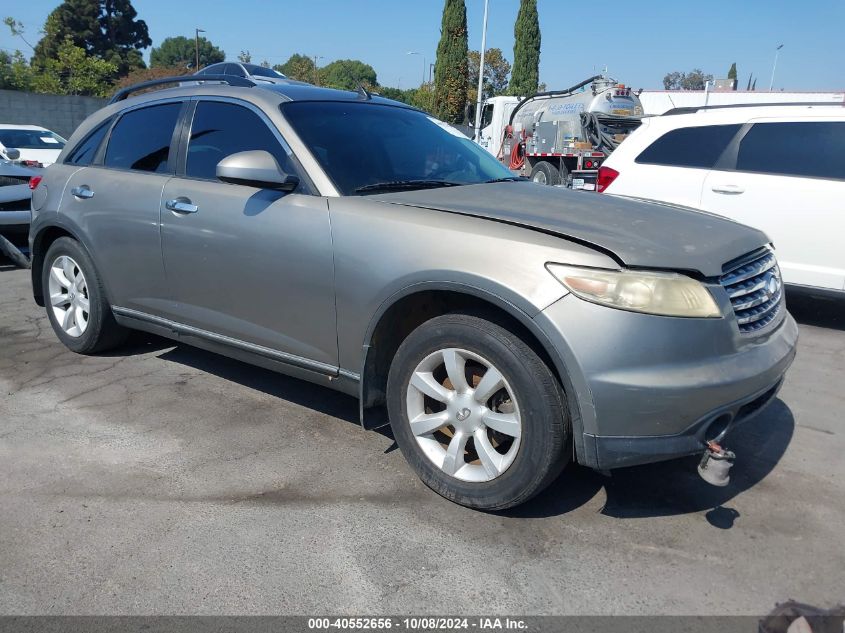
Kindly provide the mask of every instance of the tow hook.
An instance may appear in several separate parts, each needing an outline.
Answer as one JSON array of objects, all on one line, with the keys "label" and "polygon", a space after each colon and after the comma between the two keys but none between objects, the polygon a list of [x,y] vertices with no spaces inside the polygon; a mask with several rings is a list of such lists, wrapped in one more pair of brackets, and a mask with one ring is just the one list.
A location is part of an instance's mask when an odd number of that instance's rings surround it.
[{"label": "tow hook", "polygon": [[729,472],[735,458],[735,454],[719,445],[716,441],[708,441],[707,447],[697,468],[699,475],[707,482],[715,486],[723,487],[728,485],[730,479]]}]

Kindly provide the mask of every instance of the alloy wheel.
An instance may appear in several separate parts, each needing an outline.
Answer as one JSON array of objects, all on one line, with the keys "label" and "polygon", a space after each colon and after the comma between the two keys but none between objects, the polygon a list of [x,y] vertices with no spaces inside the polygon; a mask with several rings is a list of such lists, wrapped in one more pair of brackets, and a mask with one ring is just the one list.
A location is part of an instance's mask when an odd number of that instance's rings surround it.
[{"label": "alloy wheel", "polygon": [[522,427],[519,406],[514,393],[503,374],[488,360],[477,354],[463,349],[447,348],[429,354],[418,365],[411,376],[406,395],[407,414],[411,430],[419,446],[430,461],[445,473],[462,481],[475,482],[486,482],[501,476],[512,464],[519,449]]},{"label": "alloy wheel", "polygon": [[49,301],[56,321],[64,332],[69,336],[76,338],[82,335],[87,328],[90,317],[90,299],[86,279],[79,266],[72,258],[66,255],[61,255],[55,259],[50,268],[49,283]]}]

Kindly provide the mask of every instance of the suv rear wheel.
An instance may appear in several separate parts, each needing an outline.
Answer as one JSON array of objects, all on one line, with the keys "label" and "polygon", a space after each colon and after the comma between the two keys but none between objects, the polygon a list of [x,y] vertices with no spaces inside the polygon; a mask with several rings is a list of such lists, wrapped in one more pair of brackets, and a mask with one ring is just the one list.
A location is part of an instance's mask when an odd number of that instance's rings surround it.
[{"label": "suv rear wheel", "polygon": [[89,255],[77,241],[67,237],[63,237],[56,240],[47,251],[42,272],[42,287],[45,294],[44,300],[50,322],[59,339],[72,351],[84,354],[91,354],[115,347],[125,340],[127,333],[126,329],[117,324],[107,302],[100,278]]},{"label": "suv rear wheel", "polygon": [[390,368],[387,394],[391,425],[395,438],[403,454],[425,484],[444,497],[465,506],[488,510],[501,510],[521,504],[545,488],[558,475],[568,461],[570,430],[565,398],[555,376],[533,350],[514,334],[487,320],[468,315],[452,314],[431,319],[412,332],[399,348]]}]

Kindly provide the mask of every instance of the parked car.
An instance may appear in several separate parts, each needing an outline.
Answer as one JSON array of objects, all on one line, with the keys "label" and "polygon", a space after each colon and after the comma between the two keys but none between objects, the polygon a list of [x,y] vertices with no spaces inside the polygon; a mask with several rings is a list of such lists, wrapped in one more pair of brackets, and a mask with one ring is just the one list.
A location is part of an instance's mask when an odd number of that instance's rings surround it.
[{"label": "parked car", "polygon": [[210,65],[197,72],[196,75],[230,75],[249,79],[257,82],[283,84],[292,83],[304,83],[288,79],[285,75],[273,69],[254,64],[238,62],[222,62]]},{"label": "parked car", "polygon": [[[0,159],[21,161],[25,166],[40,167],[54,163],[67,141],[57,134],[45,128],[32,125],[22,125],[0,124]],[[16,149],[19,153],[18,158],[13,159],[9,154],[10,149]]]},{"label": "parked car", "polygon": [[764,230],[774,240],[786,284],[841,294],[845,289],[845,252],[839,238],[845,231],[845,215],[842,211],[845,189],[845,112],[841,106],[806,105],[736,106],[681,109],[647,120],[607,159],[600,177],[600,187],[605,193],[668,202],[709,211]]},{"label": "parked car", "polygon": [[21,250],[28,251],[27,240],[31,216],[30,205],[31,192],[30,187],[33,178],[37,178],[42,170],[29,168],[6,161],[0,161],[0,253],[20,266],[26,266],[28,262]]},{"label": "parked car", "polygon": [[552,482],[571,459],[600,470],[700,453],[773,399],[794,356],[798,328],[784,307],[774,255],[763,232],[706,214],[541,186],[513,176],[486,151],[423,112],[377,96],[301,85],[231,86],[211,83],[160,90],[127,99],[128,90],[81,125],[33,194],[32,287],[59,339],[72,350],[89,355],[121,344],[129,327],[153,332],[358,396],[365,429],[389,423],[405,458],[428,486],[450,500],[476,508],[501,509],[523,503]]}]

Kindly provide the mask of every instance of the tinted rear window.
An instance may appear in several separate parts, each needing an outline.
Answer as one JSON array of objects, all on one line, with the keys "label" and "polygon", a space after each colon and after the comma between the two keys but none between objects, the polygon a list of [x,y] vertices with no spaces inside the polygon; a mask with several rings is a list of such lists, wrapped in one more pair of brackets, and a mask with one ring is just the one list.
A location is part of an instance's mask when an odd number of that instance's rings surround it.
[{"label": "tinted rear window", "polygon": [[104,163],[108,167],[134,170],[147,172],[164,173],[171,171],[168,166],[168,156],[172,136],[182,103],[168,103],[133,110],[123,115],[114,127],[109,140]]},{"label": "tinted rear window", "polygon": [[99,126],[92,132],[80,143],[73,149],[65,161],[65,163],[83,166],[91,164],[104,137],[111,123],[112,119],[108,119]]},{"label": "tinted rear window", "polygon": [[636,163],[711,169],[742,125],[735,125],[725,125],[690,127],[673,130],[663,135],[642,152],[636,159]]},{"label": "tinted rear window", "polygon": [[741,141],[738,152],[736,169],[742,171],[834,179],[845,179],[845,122],[820,122],[807,122],[759,123],[753,125]]}]

